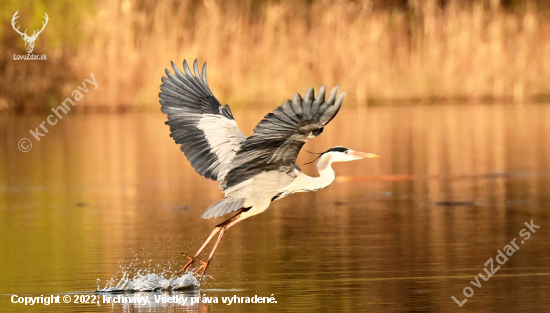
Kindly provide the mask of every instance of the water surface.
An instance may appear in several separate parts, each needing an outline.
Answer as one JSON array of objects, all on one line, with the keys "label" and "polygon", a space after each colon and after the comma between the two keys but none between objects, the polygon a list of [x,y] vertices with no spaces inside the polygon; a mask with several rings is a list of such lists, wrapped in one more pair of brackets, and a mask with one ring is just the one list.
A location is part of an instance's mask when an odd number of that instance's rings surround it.
[{"label": "water surface", "polygon": [[[374,107],[367,110],[345,107],[321,135],[304,146],[309,151],[323,151],[338,144],[356,150],[381,154],[382,158],[335,164],[337,179],[329,188],[315,193],[297,194],[273,203],[269,210],[232,228],[222,242],[208,272],[211,276],[198,292],[209,297],[275,297],[277,304],[219,304],[138,306],[125,304],[62,304],[26,307],[10,303],[10,295],[27,296],[88,294],[125,272],[172,273],[186,263],[180,252],[194,253],[216,224],[224,219],[204,220],[199,216],[207,207],[223,198],[216,183],[197,175],[169,136],[163,114],[95,115],[68,114],[38,142],[27,134],[44,120],[46,116],[0,116],[0,312],[58,312],[62,311],[127,312],[213,311],[218,312],[322,312],[327,311],[368,312],[541,312],[550,310],[550,213],[550,106],[546,104],[504,105]],[[493,257],[515,238],[520,242],[524,222],[533,220],[538,229],[481,288],[469,284]],[[233,110],[240,127],[247,135],[266,112]],[[314,165],[301,166],[315,157],[302,151],[297,162],[310,176],[317,174]],[[461,309],[450,297],[464,300],[463,289],[470,286],[475,293]],[[23,154],[16,145],[23,136],[32,139],[32,150]]]}]

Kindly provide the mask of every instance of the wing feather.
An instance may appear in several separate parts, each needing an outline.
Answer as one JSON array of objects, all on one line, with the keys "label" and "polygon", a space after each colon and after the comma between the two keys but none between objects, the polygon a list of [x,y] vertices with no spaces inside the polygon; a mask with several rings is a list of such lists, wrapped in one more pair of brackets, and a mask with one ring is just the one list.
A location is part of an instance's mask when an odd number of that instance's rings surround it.
[{"label": "wing feather", "polygon": [[194,76],[185,59],[183,63],[183,72],[172,62],[173,73],[166,69],[166,77],[162,77],[159,96],[162,112],[169,116],[166,124],[170,126],[171,136],[180,147],[191,164],[199,174],[213,180],[222,181],[230,166],[232,160],[247,137],[239,129],[228,106],[222,107],[209,88],[207,81],[207,72],[206,62],[203,66],[201,78],[197,60],[193,63]]},{"label": "wing feather", "polygon": [[308,89],[304,98],[297,94],[292,99],[285,102],[271,113],[267,114],[264,118],[254,129],[254,134],[246,139],[241,145],[240,149],[235,156],[222,184],[222,189],[226,189],[239,184],[262,172],[272,170],[285,171],[289,173],[294,170],[297,156],[304,143],[321,133],[324,127],[338,112],[343,102],[345,95],[345,91],[337,98],[338,87],[333,88],[329,95],[329,99],[325,101],[326,86],[322,86],[316,99],[313,88]]}]

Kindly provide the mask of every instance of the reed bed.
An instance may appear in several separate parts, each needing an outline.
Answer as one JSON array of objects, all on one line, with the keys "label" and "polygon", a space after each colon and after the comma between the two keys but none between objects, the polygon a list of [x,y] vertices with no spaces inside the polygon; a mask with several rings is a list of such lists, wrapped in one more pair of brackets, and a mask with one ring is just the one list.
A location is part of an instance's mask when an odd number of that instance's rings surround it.
[{"label": "reed bed", "polygon": [[[158,109],[158,94],[161,76],[172,60],[181,67],[182,59],[208,61],[210,86],[220,101],[237,106],[274,106],[298,92],[304,93],[309,86],[338,85],[349,90],[349,102],[359,105],[369,105],[402,102],[494,101],[503,102],[550,101],[550,21],[535,2],[504,9],[497,1],[477,1],[465,4],[460,1],[450,1],[442,7],[435,1],[411,1],[406,6],[378,9],[369,1],[319,1],[293,3],[289,1],[257,2],[253,1],[227,2],[209,0],[201,1],[96,1],[94,14],[79,22],[80,38],[72,54],[59,54],[63,64],[68,64],[71,79],[57,81],[64,86],[59,92],[66,97],[74,87],[74,81],[79,82],[93,72],[100,85],[99,93],[84,102],[81,108],[112,111],[123,110]],[[33,103],[28,105],[57,106],[61,98],[47,104]],[[20,62],[6,67],[22,66]],[[29,79],[45,79],[39,75]],[[4,105],[13,100],[4,98]]]}]

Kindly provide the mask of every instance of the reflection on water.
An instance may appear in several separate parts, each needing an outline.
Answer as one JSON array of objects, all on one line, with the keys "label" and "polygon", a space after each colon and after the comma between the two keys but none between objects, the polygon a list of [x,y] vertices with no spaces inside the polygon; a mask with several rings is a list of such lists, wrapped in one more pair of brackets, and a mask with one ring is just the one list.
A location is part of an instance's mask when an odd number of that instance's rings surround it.
[{"label": "reflection on water", "polygon": [[[243,312],[257,311],[310,312],[330,311],[453,312],[459,307],[451,298],[464,299],[463,289],[470,285],[475,293],[461,309],[478,312],[541,312],[550,309],[548,277],[550,273],[550,105],[425,106],[359,109],[350,106],[342,110],[321,136],[304,146],[309,151],[321,151],[339,145],[384,156],[378,159],[336,164],[337,180],[330,188],[313,193],[296,194],[275,203],[267,211],[232,228],[222,242],[209,270],[210,278],[199,293],[212,297],[276,297],[277,304],[204,304],[189,306],[148,307],[147,312],[185,310]],[[180,252],[194,253],[216,224],[224,219],[200,220],[202,211],[222,198],[216,183],[197,175],[169,136],[162,113],[134,115],[71,115],[58,122],[40,142],[33,141],[31,152],[20,152],[16,143],[42,122],[44,117],[0,116],[0,267],[0,311],[27,311],[23,306],[11,304],[8,294],[43,295],[94,291],[98,278],[103,287],[121,268],[131,263],[156,273],[169,269],[173,273],[186,262]],[[540,227],[501,268],[478,288],[469,284],[484,267],[485,262],[516,237],[530,219]],[[64,304],[32,307],[33,311],[136,311],[131,306]],[[266,112],[235,110],[234,115],[246,135]],[[304,152],[297,163],[310,175],[316,175],[314,165],[301,166],[313,157]]]}]

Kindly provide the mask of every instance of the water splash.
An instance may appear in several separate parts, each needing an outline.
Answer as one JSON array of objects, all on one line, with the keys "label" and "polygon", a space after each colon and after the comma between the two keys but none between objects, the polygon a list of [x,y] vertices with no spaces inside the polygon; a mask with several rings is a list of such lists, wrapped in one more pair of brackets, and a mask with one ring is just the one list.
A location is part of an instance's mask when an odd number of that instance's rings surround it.
[{"label": "water splash", "polygon": [[151,291],[178,291],[199,289],[200,285],[199,281],[190,273],[184,275],[180,277],[175,277],[165,278],[165,273],[156,274],[152,273],[144,274],[139,273],[131,278],[129,273],[123,273],[123,276],[117,283],[115,279],[111,279],[104,288],[100,289],[99,282],[97,292],[113,293],[116,292],[128,292]]}]

